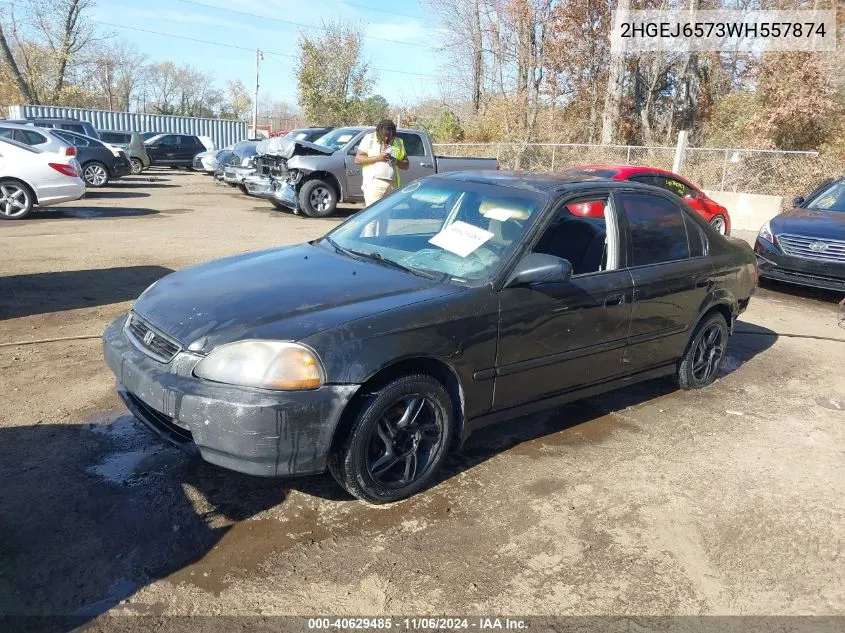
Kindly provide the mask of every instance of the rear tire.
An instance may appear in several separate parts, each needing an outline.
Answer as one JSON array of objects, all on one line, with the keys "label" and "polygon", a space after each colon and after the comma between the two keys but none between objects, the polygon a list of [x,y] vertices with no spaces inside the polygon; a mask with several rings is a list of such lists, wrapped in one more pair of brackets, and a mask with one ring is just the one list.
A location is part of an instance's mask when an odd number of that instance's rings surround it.
[{"label": "rear tire", "polygon": [[96,161],[90,161],[82,166],[82,176],[87,186],[97,188],[105,186],[109,181],[109,171],[105,165]]},{"label": "rear tire", "polygon": [[137,175],[141,174],[144,169],[143,163],[140,159],[136,158],[132,158],[130,162],[131,162],[131,172],[133,175]]},{"label": "rear tire", "polygon": [[17,220],[26,217],[31,212],[35,202],[35,198],[33,193],[28,186],[18,181],[10,179],[0,179],[0,219],[7,220]]},{"label": "rear tire", "polygon": [[454,416],[451,398],[441,383],[429,375],[418,374],[400,377],[366,397],[354,411],[351,424],[336,441],[328,460],[329,471],[342,487],[359,499],[375,504],[395,502],[415,494],[430,484],[441,467],[451,443],[454,426]]},{"label": "rear tire", "polygon": [[299,193],[299,205],[303,212],[308,216],[314,218],[322,218],[331,216],[336,209],[338,201],[338,195],[334,187],[325,181],[318,179],[306,181],[302,186]]},{"label": "rear tire", "polygon": [[724,315],[715,311],[700,322],[683,356],[678,364],[676,376],[676,382],[680,388],[687,390],[704,388],[712,383],[716,378],[724,358],[728,341],[728,330]]},{"label": "rear tire", "polygon": [[721,235],[726,235],[727,227],[726,218],[722,215],[718,214],[713,216],[709,222],[711,226],[717,230]]}]

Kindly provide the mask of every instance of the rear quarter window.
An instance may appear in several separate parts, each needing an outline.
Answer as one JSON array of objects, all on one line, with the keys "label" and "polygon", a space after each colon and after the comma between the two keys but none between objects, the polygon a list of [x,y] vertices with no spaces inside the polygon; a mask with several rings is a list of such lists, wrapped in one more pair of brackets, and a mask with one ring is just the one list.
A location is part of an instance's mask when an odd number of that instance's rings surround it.
[{"label": "rear quarter window", "polygon": [[403,141],[406,153],[409,156],[425,156],[426,154],[425,146],[420,135],[411,133],[397,133],[397,136]]},{"label": "rear quarter window", "polygon": [[686,225],[683,212],[680,208],[665,198],[647,194],[623,193],[618,196],[621,208],[628,222],[630,234],[632,261],[632,266],[642,266],[688,259],[690,255]]}]

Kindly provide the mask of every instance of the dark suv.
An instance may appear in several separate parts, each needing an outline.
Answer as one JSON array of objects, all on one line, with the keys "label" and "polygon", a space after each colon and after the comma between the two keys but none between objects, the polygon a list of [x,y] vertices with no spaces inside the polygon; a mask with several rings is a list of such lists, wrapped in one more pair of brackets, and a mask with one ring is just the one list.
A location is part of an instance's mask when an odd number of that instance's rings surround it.
[{"label": "dark suv", "polygon": [[93,125],[88,122],[70,118],[44,118],[35,117],[26,119],[11,121],[10,122],[33,125],[38,127],[62,130],[73,132],[97,139],[99,139],[99,135]]},{"label": "dark suv", "polygon": [[191,167],[195,155],[206,150],[205,146],[197,136],[177,134],[161,134],[144,141],[152,166]]},{"label": "dark suv", "polygon": [[117,155],[103,143],[97,139],[67,131],[54,128],[51,133],[77,148],[77,158],[81,166],[81,175],[87,186],[92,187],[101,187],[105,185],[111,180],[127,175],[131,172],[131,166],[127,154],[121,149]]}]

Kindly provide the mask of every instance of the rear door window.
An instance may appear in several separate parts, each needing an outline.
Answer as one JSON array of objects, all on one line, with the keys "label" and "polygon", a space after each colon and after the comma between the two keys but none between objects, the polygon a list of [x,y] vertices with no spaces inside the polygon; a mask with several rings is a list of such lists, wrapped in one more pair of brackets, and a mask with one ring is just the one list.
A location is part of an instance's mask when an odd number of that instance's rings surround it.
[{"label": "rear door window", "polygon": [[632,266],[642,266],[688,259],[690,255],[686,225],[682,209],[667,199],[656,195],[626,192],[618,195],[619,207],[627,219],[630,235]]},{"label": "rear door window", "polygon": [[172,146],[174,147],[180,145],[180,137],[177,135],[166,135],[161,139],[160,144],[166,146]]},{"label": "rear door window", "polygon": [[0,127],[0,138],[4,138],[14,140],[14,134],[15,130],[8,128],[4,128]]},{"label": "rear door window", "polygon": [[403,132],[401,132],[396,134],[404,143],[406,154],[409,156],[426,156],[426,150],[421,136],[418,134]]},{"label": "rear door window", "polygon": [[37,132],[29,130],[16,130],[14,139],[20,142],[34,146],[50,142],[45,136]]},{"label": "rear door window", "polygon": [[62,124],[60,129],[62,129],[78,133],[79,134],[86,134],[86,130],[82,125],[76,124]]}]

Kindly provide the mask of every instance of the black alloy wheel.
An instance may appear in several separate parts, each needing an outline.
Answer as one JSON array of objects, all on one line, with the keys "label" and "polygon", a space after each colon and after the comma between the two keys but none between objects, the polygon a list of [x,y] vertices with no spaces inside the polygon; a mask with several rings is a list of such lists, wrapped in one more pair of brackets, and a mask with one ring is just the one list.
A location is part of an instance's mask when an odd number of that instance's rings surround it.
[{"label": "black alloy wheel", "polygon": [[338,482],[353,495],[371,503],[387,503],[405,498],[419,491],[431,482],[442,463],[452,438],[454,417],[451,398],[441,384],[431,376],[415,375],[398,378],[366,398],[357,411],[344,441],[338,442],[329,459],[329,469]]},{"label": "black alloy wheel", "polygon": [[712,383],[716,378],[725,356],[728,340],[728,331],[727,324],[723,315],[719,313],[710,313],[699,325],[679,364],[676,378],[680,387],[686,389],[695,389],[704,387]]}]

